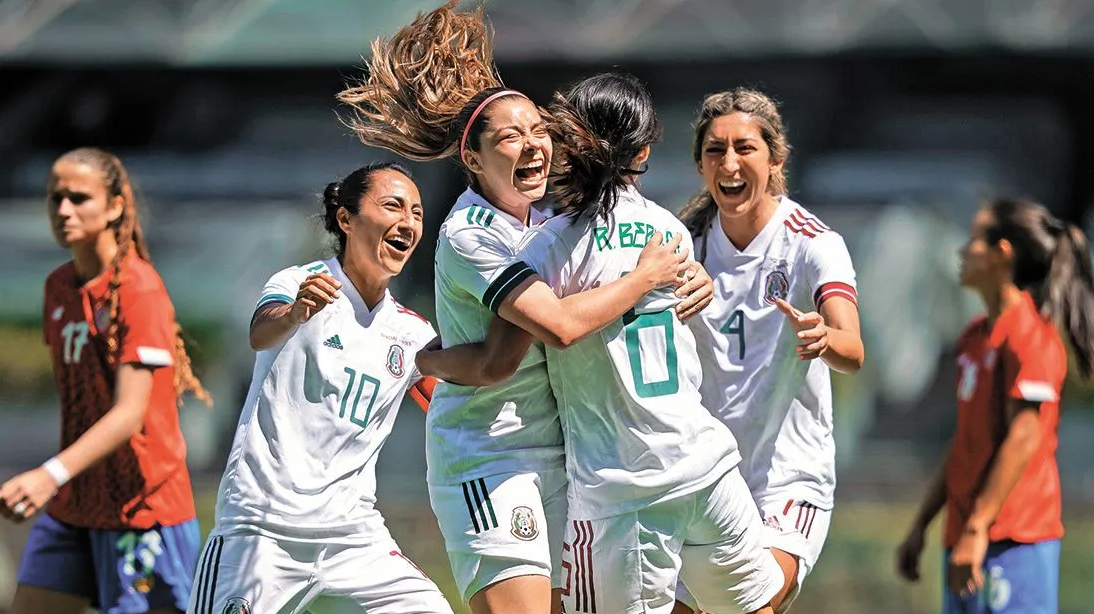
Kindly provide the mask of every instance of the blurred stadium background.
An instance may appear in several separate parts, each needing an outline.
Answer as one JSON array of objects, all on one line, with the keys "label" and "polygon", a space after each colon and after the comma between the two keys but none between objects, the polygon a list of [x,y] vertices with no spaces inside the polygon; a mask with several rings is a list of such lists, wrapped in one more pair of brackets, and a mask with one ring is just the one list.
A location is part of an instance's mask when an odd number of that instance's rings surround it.
[{"label": "blurred stadium background", "polygon": [[[594,71],[619,67],[649,82],[666,128],[642,187],[648,196],[676,211],[699,184],[690,155],[691,121],[703,94],[742,84],[760,87],[780,99],[794,152],[789,165],[792,195],[845,235],[858,271],[868,361],[861,375],[836,380],[840,482],[835,522],[823,557],[794,611],[921,614],[938,611],[941,560],[936,529],[921,586],[901,584],[892,570],[893,551],[954,424],[952,343],[978,303],[956,286],[956,253],[980,197],[1003,193],[1026,193],[1091,233],[1094,181],[1094,0],[491,0],[486,6],[496,29],[496,57],[506,83],[545,103],[553,90]],[[67,258],[48,234],[42,195],[50,163],[64,149],[91,144],[119,154],[136,182],[153,254],[184,324],[195,341],[199,371],[217,399],[212,411],[190,406],[182,411],[204,528],[210,528],[213,495],[254,359],[244,332],[262,282],[278,269],[326,254],[327,245],[314,218],[322,186],[366,162],[392,156],[360,146],[337,121],[334,94],[356,70],[371,38],[397,28],[441,0],[0,0],[0,478],[40,463],[57,450],[58,416],[49,361],[40,336],[41,285],[47,273]],[[1094,439],[1094,388],[1069,385],[1059,450],[1068,534],[1063,543],[1061,613],[1089,613],[1085,586],[1094,573],[1094,475],[1088,443]],[[455,598],[439,535],[425,496],[422,413],[408,404],[381,459],[380,498],[393,533],[408,552]],[[431,239],[462,183],[450,162],[414,165],[428,212],[426,237],[393,292],[426,317],[433,315]],[[26,528],[4,524],[0,530],[0,611],[9,602]]]}]

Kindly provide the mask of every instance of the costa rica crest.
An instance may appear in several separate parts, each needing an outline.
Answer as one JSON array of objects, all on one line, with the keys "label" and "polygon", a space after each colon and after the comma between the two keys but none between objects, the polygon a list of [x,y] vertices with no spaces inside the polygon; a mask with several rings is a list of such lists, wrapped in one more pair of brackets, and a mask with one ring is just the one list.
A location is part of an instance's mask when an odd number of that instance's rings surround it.
[{"label": "costa rica crest", "polygon": [[401,345],[393,344],[389,349],[386,364],[387,369],[391,375],[397,378],[401,378],[405,373],[405,350]]}]

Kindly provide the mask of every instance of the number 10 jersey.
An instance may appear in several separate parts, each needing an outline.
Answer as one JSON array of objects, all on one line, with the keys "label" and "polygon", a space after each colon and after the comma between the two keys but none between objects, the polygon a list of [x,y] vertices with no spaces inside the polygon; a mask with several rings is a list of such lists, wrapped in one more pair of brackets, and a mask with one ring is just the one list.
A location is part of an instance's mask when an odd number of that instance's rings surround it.
[{"label": "number 10 jersey", "polygon": [[257,352],[252,382],[242,412],[219,491],[216,530],[221,533],[255,532],[281,538],[354,544],[368,543],[384,530],[382,518],[376,508],[376,464],[379,451],[391,431],[404,395],[421,377],[414,364],[415,353],[435,336],[432,325],[387,295],[370,311],[335,258],[280,271],[267,282],[256,308],[275,302],[292,303],[303,280],[312,272],[328,273],[341,282],[340,297],[298,328],[281,346]]}]

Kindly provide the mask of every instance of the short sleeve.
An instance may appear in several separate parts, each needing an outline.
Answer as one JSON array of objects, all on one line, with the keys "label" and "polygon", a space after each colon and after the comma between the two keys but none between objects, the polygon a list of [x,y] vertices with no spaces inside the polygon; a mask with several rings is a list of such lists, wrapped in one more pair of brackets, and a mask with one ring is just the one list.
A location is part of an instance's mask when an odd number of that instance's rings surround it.
[{"label": "short sleeve", "polygon": [[[291,304],[295,301],[300,285],[310,273],[311,268],[294,266],[280,271],[272,276],[265,284],[255,307],[256,310],[266,305],[277,303]],[[317,271],[330,273],[323,264],[320,262],[311,267]]]},{"label": "short sleeve", "polygon": [[857,305],[857,290],[855,273],[847,247],[842,237],[837,233],[829,231],[809,239],[806,244],[804,262],[806,274],[811,283],[815,307],[819,309],[822,303],[832,297],[842,297]]},{"label": "short sleeve", "polygon": [[[1018,339],[1010,338],[1006,344],[1003,355],[1006,369],[1008,392],[1010,398],[1033,403],[1055,402],[1059,400],[1058,382],[1062,381],[1067,366],[1054,358],[1054,350],[1035,339]],[[1034,337],[1039,337],[1035,332]]]},{"label": "short sleeve", "polygon": [[558,218],[554,218],[545,225],[532,230],[521,249],[520,258],[528,267],[536,272],[550,286],[557,296],[565,296],[571,280],[573,270],[571,260],[572,250],[568,249],[551,228],[560,223]]},{"label": "short sleeve", "polygon": [[119,308],[119,364],[140,364],[152,367],[165,367],[173,364],[176,341],[176,330],[174,310],[165,288],[161,285],[128,290],[123,286]]},{"label": "short sleeve", "polygon": [[472,295],[495,314],[507,295],[525,279],[535,272],[516,257],[516,250],[504,240],[502,236],[493,230],[473,225],[456,229],[443,237],[438,246],[438,258],[443,259],[445,273],[455,285]]}]

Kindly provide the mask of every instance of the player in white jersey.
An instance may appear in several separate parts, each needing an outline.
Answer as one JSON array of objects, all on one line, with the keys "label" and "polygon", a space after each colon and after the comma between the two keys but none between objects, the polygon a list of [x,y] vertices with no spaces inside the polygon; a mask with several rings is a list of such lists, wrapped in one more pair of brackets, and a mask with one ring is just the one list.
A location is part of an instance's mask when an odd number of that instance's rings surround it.
[{"label": "player in white jersey", "polygon": [[338,256],[276,273],[265,285],[251,323],[250,340],[257,353],[253,377],[218,493],[216,521],[202,555],[188,613],[217,614],[224,612],[323,613],[451,614],[451,609],[434,583],[401,553],[376,506],[376,461],[407,391],[424,405],[431,386],[415,368],[413,355],[435,336],[431,324],[396,302],[387,290],[391,277],[398,275],[420,240],[423,212],[419,192],[404,167],[388,163],[367,166],[328,186],[324,194],[325,226],[338,242]]},{"label": "player in white jersey", "polygon": [[[452,3],[422,16],[387,40],[374,43],[368,79],[339,95],[357,111],[349,124],[366,144],[385,147],[407,157],[424,161],[455,154],[468,176],[469,189],[460,197],[441,228],[436,254],[436,300],[441,340],[445,346],[483,341],[495,313],[538,330],[549,344],[568,346],[619,317],[651,289],[675,282],[687,255],[659,245],[651,245],[638,271],[629,279],[562,302],[521,264],[516,252],[528,229],[543,219],[530,205],[544,195],[553,145],[536,106],[522,93],[500,87],[490,60],[489,38],[480,12],[457,13]],[[461,596],[476,614],[545,613],[561,605],[550,589],[561,587],[561,534],[565,519],[565,478],[562,435],[557,409],[549,386],[542,344],[530,349],[526,342],[509,364],[517,375],[500,385],[491,373],[508,368],[506,364],[476,362],[474,379],[453,378],[441,367],[434,372],[450,382],[476,382],[476,386],[441,383],[428,413],[427,462],[430,495]],[[511,290],[532,286],[519,302],[512,301]],[[454,71],[450,57],[461,58]]]},{"label": "player in white jersey", "polygon": [[827,534],[834,502],[835,454],[830,370],[854,374],[865,359],[859,329],[854,268],[842,237],[787,196],[783,168],[789,150],[776,104],[759,91],[740,89],[707,97],[697,121],[692,152],[706,186],[681,215],[696,243],[696,255],[716,279],[716,302],[692,322],[703,363],[702,401],[737,435],[742,456],[741,469],[765,521],[766,540],[784,571],[783,589],[773,602],[776,611],[785,611],[799,592],[803,579],[814,566]]},{"label": "player in white jersey", "polygon": [[[671,612],[678,574],[697,596],[704,610],[714,613],[765,611],[781,580],[777,562],[760,543],[762,528],[757,510],[736,465],[740,459],[732,433],[701,405],[699,387],[702,375],[694,337],[672,309],[678,300],[669,290],[649,293],[631,312],[569,349],[546,348],[550,380],[561,413],[567,453],[570,516],[565,543],[565,606],[568,613]],[[562,297],[627,278],[650,237],[687,234],[682,224],[666,211],[641,197],[632,184],[660,131],[649,93],[641,83],[627,75],[607,74],[582,80],[551,107],[561,158],[558,197],[564,213],[534,230],[521,253],[529,272],[536,270]],[[483,351],[487,359],[506,360],[506,352],[520,344],[508,328],[492,330]],[[522,286],[511,291],[519,303]]]}]

